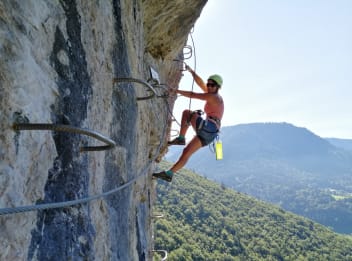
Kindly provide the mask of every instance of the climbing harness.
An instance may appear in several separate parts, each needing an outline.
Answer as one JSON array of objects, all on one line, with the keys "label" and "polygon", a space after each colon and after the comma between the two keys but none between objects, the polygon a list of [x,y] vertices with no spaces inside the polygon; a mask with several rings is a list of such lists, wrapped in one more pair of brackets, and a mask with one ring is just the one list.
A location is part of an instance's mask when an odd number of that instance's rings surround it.
[{"label": "climbing harness", "polygon": [[208,116],[207,118],[213,121],[217,124],[218,127],[221,126],[221,120],[218,118],[212,116]]},{"label": "climbing harness", "polygon": [[27,130],[47,130],[73,133],[86,135],[94,138],[103,142],[107,144],[108,145],[102,146],[89,146],[81,147],[80,150],[81,152],[88,151],[97,151],[108,150],[114,148],[117,144],[112,140],[104,136],[97,132],[87,129],[78,127],[74,127],[69,125],[56,124],[36,123],[14,123],[13,128],[18,131]]}]

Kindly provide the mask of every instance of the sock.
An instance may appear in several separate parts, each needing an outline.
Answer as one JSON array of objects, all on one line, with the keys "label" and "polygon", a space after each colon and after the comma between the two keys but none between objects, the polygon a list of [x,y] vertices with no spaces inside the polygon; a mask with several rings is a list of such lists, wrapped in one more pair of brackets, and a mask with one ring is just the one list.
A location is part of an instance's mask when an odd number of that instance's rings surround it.
[{"label": "sock", "polygon": [[177,139],[182,140],[186,139],[185,138],[183,135],[179,135]]},{"label": "sock", "polygon": [[169,176],[173,176],[173,172],[174,171],[168,170],[164,172]]}]

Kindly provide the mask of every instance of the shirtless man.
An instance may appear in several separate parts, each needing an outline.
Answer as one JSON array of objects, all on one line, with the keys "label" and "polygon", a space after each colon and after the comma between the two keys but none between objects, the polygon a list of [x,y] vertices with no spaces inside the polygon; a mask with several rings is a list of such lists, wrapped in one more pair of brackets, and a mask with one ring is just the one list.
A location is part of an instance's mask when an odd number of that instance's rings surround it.
[{"label": "shirtless man", "polygon": [[192,75],[198,86],[202,89],[204,93],[196,93],[188,91],[175,90],[176,93],[186,97],[193,98],[205,101],[204,111],[206,115],[206,119],[203,119],[198,111],[183,110],[180,133],[178,137],[173,140],[168,142],[169,145],[185,145],[185,136],[190,124],[196,132],[196,136],[187,144],[177,162],[168,170],[157,173],[153,173],[153,178],[160,178],[169,182],[171,182],[174,173],[183,167],[191,156],[195,152],[202,147],[211,143],[217,136],[221,126],[221,120],[223,116],[224,108],[223,98],[218,93],[223,83],[222,77],[216,74],[209,77],[206,84],[190,67],[186,66],[186,68]]}]

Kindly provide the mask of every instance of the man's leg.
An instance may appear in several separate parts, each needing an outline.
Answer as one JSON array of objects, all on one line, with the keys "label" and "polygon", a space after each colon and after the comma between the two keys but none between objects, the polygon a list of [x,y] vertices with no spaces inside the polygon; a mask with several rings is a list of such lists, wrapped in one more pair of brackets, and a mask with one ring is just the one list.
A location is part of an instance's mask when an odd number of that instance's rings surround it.
[{"label": "man's leg", "polygon": [[192,111],[188,110],[184,110],[182,115],[181,122],[181,126],[179,136],[172,140],[168,142],[168,145],[185,145],[185,136],[190,125],[191,124],[193,125],[192,121],[194,114]]},{"label": "man's leg", "polygon": [[172,166],[170,170],[174,173],[176,172],[184,166],[192,155],[199,149],[202,147],[202,144],[200,140],[196,135],[191,141],[184,149],[180,157],[176,163]]},{"label": "man's leg", "polygon": [[202,147],[202,145],[200,140],[196,135],[191,141],[185,148],[182,153],[179,159],[172,167],[172,168],[166,171],[159,172],[157,173],[153,173],[153,178],[159,178],[169,182],[173,181],[172,180],[173,174],[184,166],[193,153],[195,153],[198,149]]}]

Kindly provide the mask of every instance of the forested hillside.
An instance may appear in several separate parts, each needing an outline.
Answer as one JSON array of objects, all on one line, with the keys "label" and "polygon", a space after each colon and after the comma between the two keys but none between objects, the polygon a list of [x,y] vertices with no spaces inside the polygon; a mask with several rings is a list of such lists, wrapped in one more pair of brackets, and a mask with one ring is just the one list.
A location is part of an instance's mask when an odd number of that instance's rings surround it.
[{"label": "forested hillside", "polygon": [[[172,183],[168,183],[158,180],[157,185],[157,212],[164,213],[164,218],[157,219],[155,229],[155,249],[164,249],[169,252],[168,259],[180,261],[185,260],[285,260],[352,260],[352,239],[335,233],[323,226],[305,218],[286,212],[279,208],[227,188],[223,185],[217,184],[187,170],[183,170],[174,176]],[[165,168],[166,163],[162,163],[161,168]]]},{"label": "forested hillside", "polygon": [[[227,186],[280,206],[285,209],[314,220],[326,226],[333,228],[336,232],[348,234],[352,234],[352,152],[336,146],[306,129],[297,127],[286,123],[258,123],[254,124],[245,124],[222,128],[220,136],[223,142],[224,160],[216,161],[214,156],[209,149],[203,148],[193,155],[186,167],[193,169],[198,173]],[[179,154],[180,147],[170,147],[170,152],[167,156],[167,160],[174,161]]]}]

